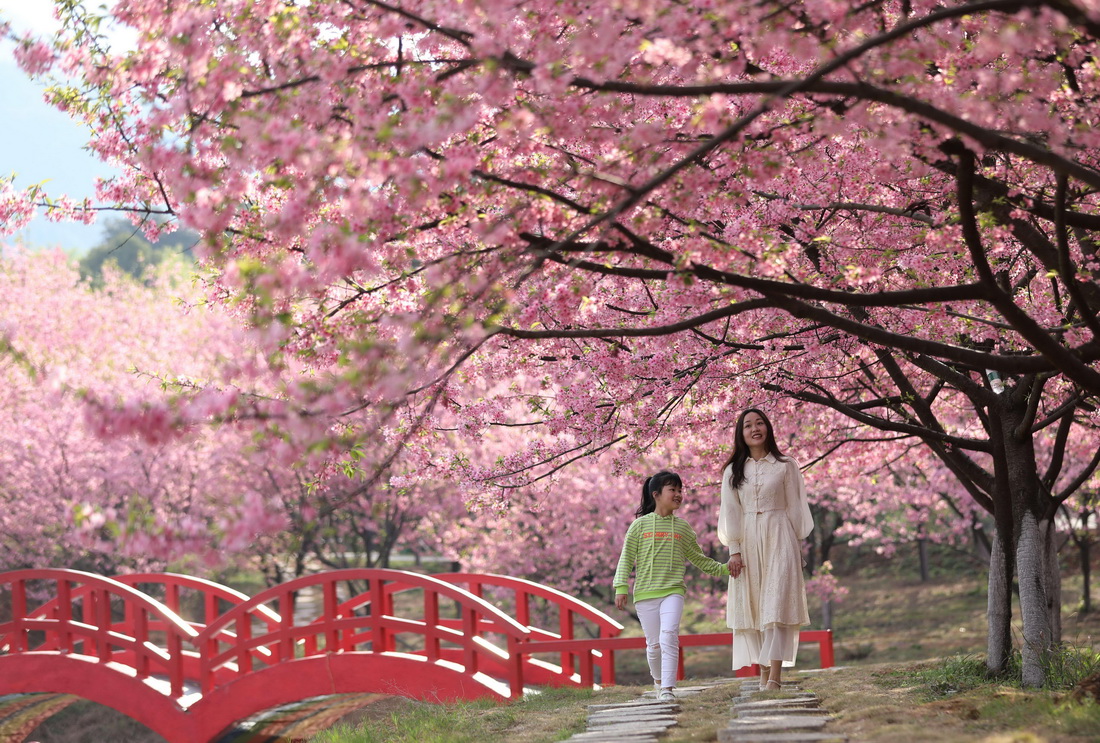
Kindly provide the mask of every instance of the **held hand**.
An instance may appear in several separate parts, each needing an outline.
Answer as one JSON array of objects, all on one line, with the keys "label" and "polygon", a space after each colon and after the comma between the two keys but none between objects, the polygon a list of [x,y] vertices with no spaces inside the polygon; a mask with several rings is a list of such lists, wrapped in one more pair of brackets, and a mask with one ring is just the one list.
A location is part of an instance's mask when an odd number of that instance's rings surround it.
[{"label": "held hand", "polygon": [[729,575],[734,578],[738,578],[743,570],[744,568],[741,556],[740,554],[734,554],[731,558],[728,564]]},{"label": "held hand", "polygon": [[615,598],[615,607],[620,610],[624,610],[626,605],[627,598],[627,594],[617,594]]}]

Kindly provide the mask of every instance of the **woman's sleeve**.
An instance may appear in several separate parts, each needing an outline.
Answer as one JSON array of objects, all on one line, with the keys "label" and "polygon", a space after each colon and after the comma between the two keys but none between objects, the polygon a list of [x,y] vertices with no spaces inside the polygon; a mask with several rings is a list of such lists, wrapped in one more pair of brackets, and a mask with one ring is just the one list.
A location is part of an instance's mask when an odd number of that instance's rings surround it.
[{"label": "woman's sleeve", "polygon": [[742,526],[743,522],[742,509],[738,494],[729,484],[731,467],[727,466],[723,471],[721,483],[721,502],[718,523],[718,536],[720,541],[729,548],[731,555],[741,553]]},{"label": "woman's sleeve", "polygon": [[805,482],[798,464],[793,458],[788,458],[786,474],[784,480],[786,503],[786,512],[794,530],[799,539],[805,539],[812,531],[814,526],[811,512],[809,507]]}]

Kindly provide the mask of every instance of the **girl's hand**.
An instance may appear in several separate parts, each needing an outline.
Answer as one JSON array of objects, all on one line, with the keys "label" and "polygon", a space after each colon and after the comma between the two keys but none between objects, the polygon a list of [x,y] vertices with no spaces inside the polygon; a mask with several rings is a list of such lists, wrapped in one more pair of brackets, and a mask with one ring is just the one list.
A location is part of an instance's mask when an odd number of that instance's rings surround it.
[{"label": "girl's hand", "polygon": [[732,555],[728,564],[729,575],[734,578],[738,578],[743,570],[744,568],[743,562],[740,553]]},{"label": "girl's hand", "polygon": [[617,594],[615,598],[615,607],[619,610],[624,610],[626,605],[627,598],[627,594]]}]

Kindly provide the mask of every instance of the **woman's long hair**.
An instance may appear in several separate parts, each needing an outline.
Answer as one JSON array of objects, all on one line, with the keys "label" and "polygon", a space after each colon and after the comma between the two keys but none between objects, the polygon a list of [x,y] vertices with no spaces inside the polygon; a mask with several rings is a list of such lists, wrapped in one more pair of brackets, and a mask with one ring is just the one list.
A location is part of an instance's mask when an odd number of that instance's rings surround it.
[{"label": "woman's long hair", "polygon": [[765,448],[780,461],[785,461],[785,456],[778,447],[771,422],[762,410],[754,408],[748,408],[741,413],[736,423],[734,445],[733,451],[729,458],[723,465],[723,472],[727,466],[731,466],[730,484],[733,489],[740,486],[744,480],[744,474],[745,464],[749,456],[749,448],[744,438],[744,423],[748,414],[753,413],[760,415],[766,426]]},{"label": "woman's long hair", "polygon": [[635,514],[636,518],[656,511],[655,495],[661,491],[667,484],[683,487],[681,478],[675,473],[668,471],[661,471],[646,479],[643,485],[641,503]]}]

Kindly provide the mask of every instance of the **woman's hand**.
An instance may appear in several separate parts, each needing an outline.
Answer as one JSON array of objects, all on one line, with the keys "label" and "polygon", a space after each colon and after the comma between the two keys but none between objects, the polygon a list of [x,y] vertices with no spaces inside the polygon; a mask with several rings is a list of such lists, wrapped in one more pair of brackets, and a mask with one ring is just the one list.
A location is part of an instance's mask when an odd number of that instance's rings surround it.
[{"label": "woman's hand", "polygon": [[728,566],[729,573],[731,577],[735,578],[739,577],[744,568],[743,562],[740,553],[738,553],[731,556]]},{"label": "woman's hand", "polygon": [[627,594],[617,594],[615,598],[615,607],[619,610],[624,610],[626,606],[627,598]]}]

